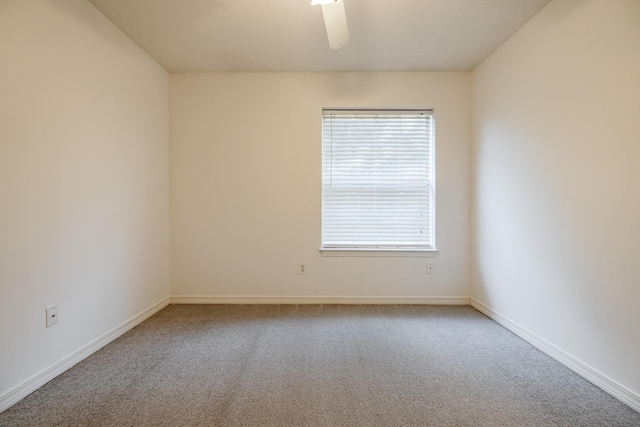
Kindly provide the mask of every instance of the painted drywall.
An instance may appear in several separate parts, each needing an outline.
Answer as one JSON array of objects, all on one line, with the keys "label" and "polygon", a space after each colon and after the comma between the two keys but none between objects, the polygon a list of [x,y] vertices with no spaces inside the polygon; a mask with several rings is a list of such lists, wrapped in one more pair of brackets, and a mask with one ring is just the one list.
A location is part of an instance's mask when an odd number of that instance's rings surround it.
[{"label": "painted drywall", "polygon": [[[168,74],[85,0],[31,0],[27,1],[0,1],[0,212],[0,396],[167,297],[169,293],[168,256]],[[45,329],[45,306],[59,306],[59,324]]]},{"label": "painted drywall", "polygon": [[640,261],[640,119],[640,3],[636,0],[554,0],[473,72],[473,115],[474,241],[472,297],[516,324],[640,397]]},{"label": "painted drywall", "polygon": [[[470,178],[470,73],[283,73],[239,74],[170,74],[171,238],[171,291],[173,296],[201,296],[280,297],[468,297],[469,270]],[[319,252],[321,213],[321,111],[323,107],[433,108],[435,112],[437,147],[437,245],[440,252],[436,258],[323,257]],[[301,261],[307,262],[308,275],[297,275],[297,264]],[[426,275],[426,262],[434,263],[434,275]]]}]

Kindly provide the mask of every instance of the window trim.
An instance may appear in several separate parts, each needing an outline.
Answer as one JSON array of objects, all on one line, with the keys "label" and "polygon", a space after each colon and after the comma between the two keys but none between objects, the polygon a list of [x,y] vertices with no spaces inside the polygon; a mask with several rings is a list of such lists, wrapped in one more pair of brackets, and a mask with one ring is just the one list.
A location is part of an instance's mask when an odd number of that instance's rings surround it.
[{"label": "window trim", "polygon": [[395,257],[418,258],[434,258],[438,255],[440,251],[436,249],[391,249],[383,248],[379,249],[373,248],[363,248],[359,249],[345,248],[326,248],[320,247],[319,250],[320,254],[324,257]]},{"label": "window trim", "polygon": [[[387,246],[378,248],[374,247],[366,247],[348,246],[342,247],[322,245],[322,231],[321,234],[321,243],[319,251],[322,256],[333,257],[401,257],[424,258],[433,258],[440,253],[437,247],[436,230],[436,215],[437,211],[436,206],[436,137],[435,113],[433,108],[401,108],[397,109],[389,108],[322,108],[322,116],[330,114],[351,114],[355,115],[360,114],[366,115],[375,114],[386,114],[395,115],[425,113],[431,116],[432,135],[430,143],[430,168],[432,172],[430,178],[430,182],[433,194],[431,219],[432,235],[432,243],[431,247],[411,248],[413,247],[401,247],[395,248]],[[321,146],[324,147],[324,139]]]}]

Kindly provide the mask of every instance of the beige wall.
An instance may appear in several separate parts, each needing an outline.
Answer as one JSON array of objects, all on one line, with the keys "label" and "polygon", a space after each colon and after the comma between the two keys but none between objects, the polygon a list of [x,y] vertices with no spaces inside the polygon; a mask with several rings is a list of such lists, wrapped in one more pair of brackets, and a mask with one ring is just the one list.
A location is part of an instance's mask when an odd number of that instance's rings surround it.
[{"label": "beige wall", "polygon": [[[85,0],[50,0],[2,1],[0,8],[0,396],[168,296],[168,74]],[[58,304],[60,324],[45,330],[45,306]]]},{"label": "beige wall", "polygon": [[554,0],[474,71],[474,191],[475,196],[473,297],[547,343],[634,393],[640,403],[640,260],[640,3],[636,0]]},{"label": "beige wall", "polygon": [[[271,74],[171,74],[170,81],[171,198],[171,271],[172,295],[209,296],[271,297],[281,301],[283,297],[369,297],[467,297],[469,276],[470,94],[470,73],[302,73],[275,73]],[[321,107],[426,107],[435,109],[437,137],[437,235],[440,254],[433,260],[435,275],[426,276],[426,258],[371,258],[323,257],[319,254],[321,197]],[[297,275],[298,261],[308,262],[308,276]]]}]

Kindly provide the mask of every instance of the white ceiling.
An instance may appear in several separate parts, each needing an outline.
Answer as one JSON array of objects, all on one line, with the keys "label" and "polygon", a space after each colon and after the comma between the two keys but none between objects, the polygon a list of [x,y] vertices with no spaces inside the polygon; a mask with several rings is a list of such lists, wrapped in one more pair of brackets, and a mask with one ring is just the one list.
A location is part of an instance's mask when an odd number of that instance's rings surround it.
[{"label": "white ceiling", "polygon": [[226,72],[325,71],[470,71],[511,36],[525,23],[547,4],[550,0],[344,0],[351,40],[340,50],[329,49],[320,6],[311,6],[308,0],[90,0],[96,7],[169,72]]}]

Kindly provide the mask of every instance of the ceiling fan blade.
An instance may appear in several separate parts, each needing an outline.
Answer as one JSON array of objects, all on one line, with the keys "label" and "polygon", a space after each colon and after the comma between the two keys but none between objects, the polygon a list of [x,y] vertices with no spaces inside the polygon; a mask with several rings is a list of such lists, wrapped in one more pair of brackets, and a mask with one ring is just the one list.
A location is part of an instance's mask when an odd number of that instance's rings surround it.
[{"label": "ceiling fan blade", "polygon": [[349,40],[349,34],[343,0],[322,5],[323,14],[329,43],[331,49],[341,49]]}]

